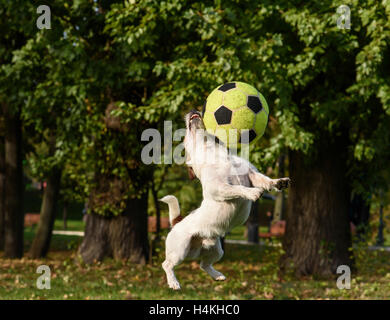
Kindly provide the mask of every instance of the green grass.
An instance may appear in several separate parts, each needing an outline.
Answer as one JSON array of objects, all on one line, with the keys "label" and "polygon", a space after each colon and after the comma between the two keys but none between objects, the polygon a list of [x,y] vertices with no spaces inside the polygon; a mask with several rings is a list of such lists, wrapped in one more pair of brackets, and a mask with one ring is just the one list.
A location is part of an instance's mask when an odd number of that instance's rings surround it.
[{"label": "green grass", "polygon": [[386,246],[390,246],[390,234],[385,234],[384,239],[385,237],[385,241],[384,245]]},{"label": "green grass", "polygon": [[[83,237],[75,236],[61,235],[57,235],[53,234],[51,240],[51,248],[53,248],[57,251],[69,250],[77,248],[80,243],[81,243]],[[29,247],[30,247],[34,237],[35,233],[35,229],[31,230],[32,229],[27,229],[24,233],[24,241],[25,251],[28,251]]]},{"label": "green grass", "polygon": [[[66,230],[73,231],[84,231],[84,227],[85,225],[83,221],[81,220],[67,220],[67,228]],[[54,226],[54,230],[65,230],[64,227],[64,224],[62,220],[55,220]]]},{"label": "green grass", "polygon": [[[244,226],[239,226],[230,231],[226,236],[226,239],[235,240],[247,240],[245,236],[245,229],[247,228],[243,225]],[[263,227],[263,226],[259,228],[259,232],[267,233],[269,231],[268,227]]]},{"label": "green grass", "polygon": [[[82,237],[77,236],[61,235],[53,234],[51,240],[51,248],[57,251],[69,250],[77,248],[82,241]],[[24,239],[25,251],[29,251],[28,250],[33,240],[35,233],[37,229],[37,225],[32,227],[26,227],[24,231]],[[68,220],[67,227],[66,231],[84,231],[84,222],[81,220]],[[63,220],[56,220],[54,226],[54,230],[64,230],[63,225]]]},{"label": "green grass", "polygon": [[237,240],[244,240],[245,238],[244,236],[245,228],[244,226],[240,226],[238,227],[237,227],[232,230],[226,235],[226,239]]},{"label": "green grass", "polygon": [[[228,234],[227,233],[226,239],[237,240],[246,240],[244,234],[246,226],[240,226],[235,228]],[[65,230],[72,231],[84,231],[85,223],[81,220],[67,220],[67,229]],[[54,226],[54,230],[64,230],[63,221],[61,220],[56,220]],[[385,246],[390,246],[390,234],[385,231]],[[54,235],[53,238],[56,239],[61,239],[65,241],[70,236],[62,236]],[[264,233],[268,232],[268,227],[262,226],[258,230]],[[71,239],[74,240],[78,238],[72,236]],[[31,229],[32,228],[26,228],[30,230],[35,230],[35,228]],[[167,230],[163,231],[166,235]],[[375,240],[370,241],[374,244]]]},{"label": "green grass", "polygon": [[[226,244],[224,258],[214,266],[228,277],[226,282],[214,282],[207,274],[200,270],[198,262],[192,261],[185,262],[177,268],[176,273],[182,287],[181,292],[173,292],[167,288],[165,276],[161,267],[163,259],[162,250],[158,256],[153,259],[153,263],[145,266],[135,265],[128,262],[107,259],[103,262],[92,265],[81,264],[76,253],[76,247],[81,242],[81,237],[74,237],[53,235],[52,250],[46,259],[34,260],[24,258],[20,260],[12,260],[1,258],[2,253],[0,251],[0,299],[369,299],[388,299],[390,295],[390,272],[388,265],[390,258],[390,252],[361,250],[356,252],[358,273],[352,275],[352,288],[348,290],[339,290],[336,286],[336,279],[324,280],[316,280],[310,277],[295,280],[291,275],[279,280],[278,273],[278,261],[282,253],[281,247],[245,246]],[[37,274],[35,269],[42,264],[50,265],[52,275],[51,290],[36,289]],[[32,232],[26,229],[26,245],[32,238]],[[275,240],[274,243],[280,244],[280,240]],[[231,236],[236,236],[234,231]]]}]

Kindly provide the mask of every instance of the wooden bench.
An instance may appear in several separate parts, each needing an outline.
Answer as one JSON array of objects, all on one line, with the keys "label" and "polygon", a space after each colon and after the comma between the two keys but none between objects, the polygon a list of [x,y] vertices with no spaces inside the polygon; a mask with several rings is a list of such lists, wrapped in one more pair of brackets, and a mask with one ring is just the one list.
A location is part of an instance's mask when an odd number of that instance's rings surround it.
[{"label": "wooden bench", "polygon": [[[156,216],[149,216],[148,219],[148,232],[156,232],[157,228],[157,220]],[[170,228],[169,218],[167,217],[161,217],[160,220],[160,228],[161,230]]]},{"label": "wooden bench", "polygon": [[[285,234],[286,222],[287,221],[282,220],[271,223],[270,232],[263,233],[261,232],[259,233],[259,237],[261,238],[280,237],[284,235]],[[350,224],[351,234],[354,235],[356,234],[356,229],[355,225],[351,222]]]},{"label": "wooden bench", "polygon": [[271,223],[270,231],[265,233],[261,232],[259,233],[259,237],[261,238],[280,237],[284,235],[285,234],[286,222],[287,221],[281,220],[280,221],[276,221]]},{"label": "wooden bench", "polygon": [[38,224],[39,223],[40,215],[39,213],[26,213],[24,216],[24,227],[33,227],[33,226]]}]

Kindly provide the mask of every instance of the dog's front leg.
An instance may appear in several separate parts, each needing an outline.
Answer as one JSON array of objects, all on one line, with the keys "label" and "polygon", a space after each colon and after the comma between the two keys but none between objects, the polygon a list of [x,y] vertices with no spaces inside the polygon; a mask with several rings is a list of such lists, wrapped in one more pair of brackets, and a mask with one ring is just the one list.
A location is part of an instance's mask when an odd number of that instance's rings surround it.
[{"label": "dog's front leg", "polygon": [[256,201],[262,194],[262,190],[255,188],[247,187],[240,185],[231,185],[227,183],[220,182],[220,183],[216,182],[210,184],[205,188],[206,194],[210,194],[216,201],[223,201],[241,198],[247,199],[252,201]]},{"label": "dog's front leg", "polygon": [[251,180],[252,184],[254,187],[262,189],[263,191],[280,190],[287,188],[289,186],[290,180],[291,179],[287,178],[272,179],[258,172],[251,169],[249,172],[249,179]]}]

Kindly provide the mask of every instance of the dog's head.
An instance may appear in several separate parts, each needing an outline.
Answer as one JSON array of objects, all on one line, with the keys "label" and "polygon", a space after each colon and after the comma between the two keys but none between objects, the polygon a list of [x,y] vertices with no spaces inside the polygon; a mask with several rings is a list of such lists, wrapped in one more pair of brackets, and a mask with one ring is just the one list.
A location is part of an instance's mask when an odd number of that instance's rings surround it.
[{"label": "dog's head", "polygon": [[191,180],[195,177],[195,173],[193,170],[193,165],[196,164],[198,168],[206,163],[210,163],[216,159],[212,159],[212,158],[218,150],[215,150],[221,148],[225,151],[226,148],[222,142],[214,135],[206,131],[201,114],[198,110],[192,110],[185,115],[186,132],[184,142],[184,146],[186,150],[186,162],[189,168],[189,175]]},{"label": "dog's head", "polygon": [[192,110],[186,114],[185,118],[185,122],[187,130],[193,132],[197,130],[198,129],[204,129],[204,126],[202,117],[200,112],[194,109]]},{"label": "dog's head", "polygon": [[[204,126],[201,114],[200,112],[194,109],[193,109],[185,115],[186,132],[185,141],[186,153],[187,159],[187,163],[190,159],[190,155],[189,154],[191,148],[192,146],[193,147],[197,129],[203,130]],[[188,173],[190,180],[192,180],[197,177],[196,176],[191,166],[188,166]],[[190,144],[191,146],[190,148],[189,146]]]}]

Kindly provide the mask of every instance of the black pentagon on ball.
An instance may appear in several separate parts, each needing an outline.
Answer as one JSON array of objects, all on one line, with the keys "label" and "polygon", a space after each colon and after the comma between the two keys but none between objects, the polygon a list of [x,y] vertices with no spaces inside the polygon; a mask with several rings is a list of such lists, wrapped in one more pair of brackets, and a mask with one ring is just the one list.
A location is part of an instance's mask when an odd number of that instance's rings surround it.
[{"label": "black pentagon on ball", "polygon": [[219,125],[228,124],[231,122],[232,115],[232,111],[225,107],[226,106],[221,106],[215,111],[214,115],[216,120]]},{"label": "black pentagon on ball", "polygon": [[225,92],[236,87],[236,83],[232,82],[228,83],[226,83],[219,87],[218,90]]},{"label": "black pentagon on ball", "polygon": [[[240,139],[239,138],[239,143],[249,143],[253,141],[256,137],[257,135],[255,131],[256,130],[251,129],[249,131],[249,136],[247,131],[245,131],[241,132]],[[249,140],[248,138],[249,137]]]},{"label": "black pentagon on ball", "polygon": [[248,99],[247,106],[256,114],[262,110],[262,104],[258,96],[248,96]]}]

